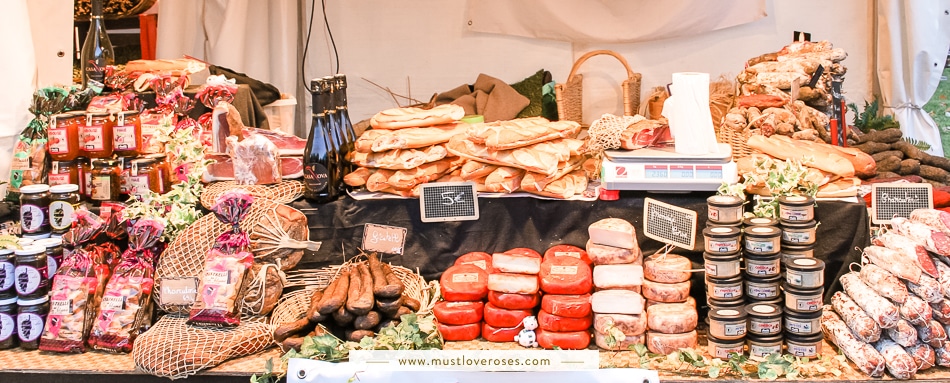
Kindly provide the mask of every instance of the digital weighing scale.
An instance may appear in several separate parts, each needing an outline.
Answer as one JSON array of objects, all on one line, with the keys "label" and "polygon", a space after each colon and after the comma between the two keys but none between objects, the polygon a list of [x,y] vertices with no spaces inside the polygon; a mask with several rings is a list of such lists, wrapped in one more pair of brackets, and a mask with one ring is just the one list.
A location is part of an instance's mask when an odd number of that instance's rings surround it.
[{"label": "digital weighing scale", "polygon": [[683,192],[690,191],[715,191],[725,182],[731,184],[738,181],[737,166],[732,160],[731,148],[728,144],[718,143],[719,153],[693,156],[676,153],[673,148],[647,148],[635,150],[607,150],[602,165],[602,178],[604,188],[610,190],[634,190]]}]

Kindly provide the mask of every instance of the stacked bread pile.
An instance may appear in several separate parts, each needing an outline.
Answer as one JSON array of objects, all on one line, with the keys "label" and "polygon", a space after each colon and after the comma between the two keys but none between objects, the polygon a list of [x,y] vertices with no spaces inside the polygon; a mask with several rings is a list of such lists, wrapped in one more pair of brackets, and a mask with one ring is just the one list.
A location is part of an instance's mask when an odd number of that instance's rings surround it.
[{"label": "stacked bread pile", "polygon": [[589,300],[593,284],[590,259],[584,250],[570,245],[558,245],[545,252],[540,273],[540,289],[544,293],[541,308],[537,317],[539,327],[537,331],[537,340],[540,346],[546,349],[557,347],[561,349],[586,349],[590,342],[589,329],[592,323],[592,314]]},{"label": "stacked bread pile", "polygon": [[916,373],[936,365],[950,367],[950,341],[946,335],[950,330],[950,230],[950,213],[932,209],[921,209],[913,211],[909,219],[896,218],[891,221],[891,231],[875,238],[872,245],[863,251],[868,262],[859,272],[851,272],[842,276],[840,280],[844,291],[832,296],[832,305],[824,307],[821,324],[826,339],[833,343],[863,372],[873,377],[881,377],[886,369],[895,379],[912,379]]},{"label": "stacked bread pile", "polygon": [[644,259],[644,280],[642,292],[647,301],[647,322],[646,345],[651,352],[662,354],[669,354],[681,348],[695,348],[698,342],[698,335],[695,329],[698,323],[698,317],[695,300],[690,297],[690,277],[691,263],[689,259],[682,256],[671,254],[656,254]]},{"label": "stacked bread pile", "polygon": [[412,108],[398,108],[381,111],[371,119],[372,129],[367,130],[356,140],[354,150],[347,159],[358,168],[344,177],[344,183],[354,187],[363,187],[372,192],[384,192],[406,196],[418,196],[418,184],[434,181],[459,168],[464,160],[448,153],[444,145],[452,137],[466,131],[468,124],[458,122],[464,115],[464,110],[459,106],[447,104],[428,109]]},{"label": "stacked bread pile", "polygon": [[481,333],[485,299],[488,294],[488,273],[491,263],[491,258],[487,253],[474,252],[463,255],[456,260],[455,264],[445,271],[440,278],[440,283],[443,300],[434,305],[433,312],[436,318],[439,330],[445,341],[469,341],[478,338]]},{"label": "stacked bread pile", "polygon": [[[643,311],[644,303],[640,290],[643,280],[642,257],[633,225],[624,220],[616,218],[606,218],[591,224],[588,229],[590,238],[586,246],[588,254],[593,264],[593,281],[596,291],[591,297],[592,310],[594,314],[595,343],[598,347],[606,349],[627,349],[630,344],[643,344],[643,334],[646,329],[646,315]],[[623,337],[612,335],[612,329],[621,330]],[[608,337],[614,341],[608,343]]]},{"label": "stacked bread pile", "polygon": [[481,336],[488,341],[497,342],[512,342],[522,327],[522,322],[526,317],[534,315],[533,311],[540,298],[539,274],[541,269],[541,255],[536,251],[525,248],[515,248],[502,253],[496,253],[492,255],[491,268],[488,277],[488,284],[489,296],[494,295],[484,309],[484,323]]},{"label": "stacked bread pile", "polygon": [[587,158],[584,154],[584,141],[575,138],[580,130],[580,125],[571,121],[558,121],[554,122],[539,117],[475,124],[466,129],[463,134],[453,137],[446,145],[447,151],[466,160],[455,179],[475,182],[479,187],[479,191],[509,193],[517,191],[523,191],[544,196],[565,199],[584,192],[587,187],[588,178],[582,167]]}]

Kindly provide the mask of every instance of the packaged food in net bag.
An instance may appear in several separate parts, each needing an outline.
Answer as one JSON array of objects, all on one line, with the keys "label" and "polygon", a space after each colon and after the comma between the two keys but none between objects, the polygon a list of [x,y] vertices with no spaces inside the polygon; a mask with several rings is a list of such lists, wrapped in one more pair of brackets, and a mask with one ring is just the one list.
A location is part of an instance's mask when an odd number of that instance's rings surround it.
[{"label": "packaged food in net bag", "polygon": [[152,307],[151,295],[154,284],[154,254],[152,250],[164,231],[164,225],[157,220],[142,219],[135,223],[129,231],[129,248],[122,254],[120,263],[113,271],[104,291],[89,339],[89,345],[94,349],[118,352],[130,352],[136,337],[147,329],[151,322]]},{"label": "packaged food in net bag", "polygon": [[35,116],[21,132],[17,137],[14,147],[7,199],[11,201],[17,201],[20,187],[33,184],[43,184],[47,182],[48,158],[47,150],[48,136],[47,131],[51,115],[63,112],[69,93],[66,89],[55,87],[48,87],[37,90],[32,97],[30,112]]},{"label": "packaged food in net bag", "polygon": [[85,340],[89,333],[98,306],[97,293],[99,282],[96,274],[97,270],[96,254],[89,252],[84,244],[97,236],[104,226],[99,217],[84,209],[80,209],[75,212],[74,227],[62,237],[66,247],[63,261],[53,278],[50,296],[50,309],[44,330],[40,340],[39,349],[44,351],[80,353],[85,351]]},{"label": "packaged food in net bag", "polygon": [[232,228],[218,236],[214,244],[206,257],[204,271],[201,276],[196,299],[191,308],[188,323],[193,324],[220,326],[235,326],[240,324],[240,314],[243,303],[243,284],[248,270],[253,264],[254,259],[250,249],[249,235],[240,228],[239,224],[249,211],[254,198],[245,191],[238,189],[222,195],[212,209],[217,218]]}]

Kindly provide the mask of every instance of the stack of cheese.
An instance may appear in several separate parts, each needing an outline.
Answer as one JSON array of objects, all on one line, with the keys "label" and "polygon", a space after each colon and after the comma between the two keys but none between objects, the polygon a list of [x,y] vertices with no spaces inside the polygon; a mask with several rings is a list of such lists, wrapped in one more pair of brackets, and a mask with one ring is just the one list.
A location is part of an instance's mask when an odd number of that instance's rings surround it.
[{"label": "stack of cheese", "polygon": [[488,293],[488,272],[491,262],[491,257],[485,253],[468,253],[458,258],[455,264],[444,272],[440,279],[441,289],[443,300],[435,304],[433,311],[438,323],[438,329],[446,341],[467,341],[476,339],[480,336],[484,309],[484,300]]},{"label": "stack of cheese", "polygon": [[565,199],[584,192],[587,187],[588,178],[582,167],[587,157],[584,153],[584,141],[573,138],[580,132],[580,125],[571,121],[560,121],[552,122],[540,117],[476,124],[471,125],[463,134],[453,137],[446,145],[447,151],[466,160],[457,176],[458,180],[473,181],[478,185],[479,191],[508,193],[522,191],[545,196]]},{"label": "stack of cheese", "polygon": [[484,323],[481,336],[488,341],[497,342],[512,342],[521,329],[524,318],[533,315],[533,310],[540,300],[538,275],[541,269],[541,255],[534,250],[523,248],[515,248],[502,253],[492,254],[491,271],[488,276],[489,303],[484,306]]},{"label": "stack of cheese", "polygon": [[592,323],[591,309],[589,300],[593,284],[590,260],[585,251],[572,245],[558,245],[545,252],[540,273],[540,287],[543,293],[542,305],[537,317],[539,327],[537,331],[537,340],[540,346],[546,349],[557,347],[561,349],[586,349],[590,342],[589,329]]},{"label": "stack of cheese", "polygon": [[396,108],[379,112],[371,120],[372,129],[366,131],[356,140],[354,150],[346,159],[359,168],[344,176],[344,183],[354,187],[363,187],[372,192],[385,192],[407,196],[418,196],[418,184],[434,181],[459,168],[464,160],[448,153],[444,145],[452,137],[466,131],[468,124],[458,122],[464,115],[464,110],[456,105],[442,105],[430,109],[410,108]]},{"label": "stack of cheese", "polygon": [[646,343],[649,351],[660,354],[669,354],[681,348],[693,348],[697,346],[698,336],[695,330],[698,320],[695,300],[690,297],[690,278],[691,262],[685,257],[672,254],[655,254],[645,259],[643,265],[644,280],[642,293],[647,300],[647,324]]},{"label": "stack of cheese", "polygon": [[[640,291],[643,280],[642,258],[633,225],[624,220],[615,218],[606,218],[589,225],[590,238],[587,244],[587,252],[593,263],[593,283],[597,290],[591,297],[592,310],[594,314],[595,343],[598,347],[606,349],[625,349],[632,344],[643,344],[643,334],[646,329],[646,316],[643,312],[644,301]],[[613,335],[614,343],[606,341],[612,327],[618,329],[625,335],[621,340]]]}]

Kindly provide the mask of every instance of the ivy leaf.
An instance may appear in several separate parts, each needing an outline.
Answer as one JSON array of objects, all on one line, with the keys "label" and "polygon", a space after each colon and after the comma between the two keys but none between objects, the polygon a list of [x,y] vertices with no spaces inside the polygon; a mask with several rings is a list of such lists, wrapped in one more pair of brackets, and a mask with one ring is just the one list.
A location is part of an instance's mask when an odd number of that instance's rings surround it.
[{"label": "ivy leaf", "polygon": [[717,379],[720,375],[720,367],[718,366],[713,366],[708,368],[708,377],[712,379]]}]

